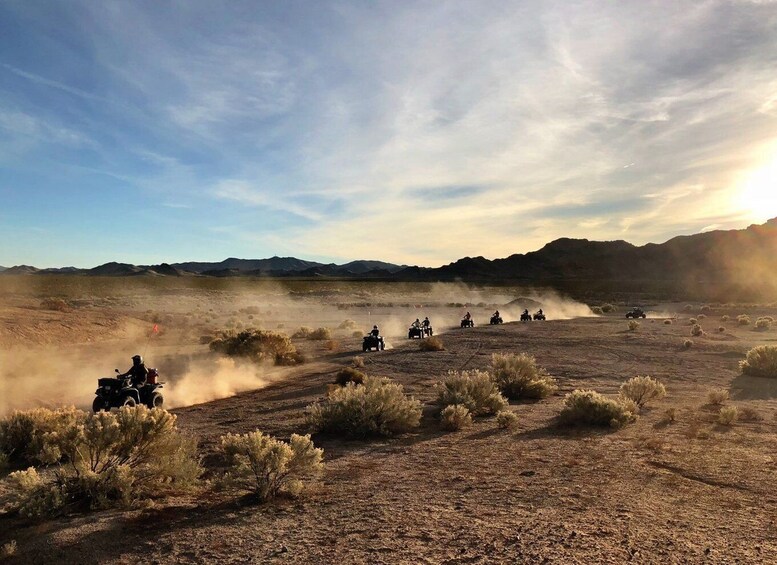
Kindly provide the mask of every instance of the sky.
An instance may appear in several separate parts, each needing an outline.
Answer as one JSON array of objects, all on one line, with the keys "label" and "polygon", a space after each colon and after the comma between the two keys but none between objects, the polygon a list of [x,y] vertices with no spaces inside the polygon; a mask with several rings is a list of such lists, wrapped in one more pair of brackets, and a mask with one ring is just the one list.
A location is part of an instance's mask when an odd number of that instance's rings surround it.
[{"label": "sky", "polygon": [[465,256],[501,257],[537,249],[555,238],[623,239],[639,245],[706,230],[742,228],[777,216],[777,7],[776,1],[396,1],[86,0],[53,1],[3,0],[0,4],[0,265],[91,267],[112,260],[137,264],[281,255],[336,263],[365,258],[436,267]]}]

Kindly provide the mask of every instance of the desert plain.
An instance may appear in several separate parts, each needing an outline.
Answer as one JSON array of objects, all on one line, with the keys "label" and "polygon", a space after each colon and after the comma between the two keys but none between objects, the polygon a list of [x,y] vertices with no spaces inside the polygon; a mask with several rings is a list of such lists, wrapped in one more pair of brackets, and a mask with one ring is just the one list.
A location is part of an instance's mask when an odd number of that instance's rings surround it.
[{"label": "desert plain", "polygon": [[[777,314],[774,304],[664,303],[639,298],[614,300],[612,312],[593,314],[607,299],[579,301],[544,289],[453,284],[140,277],[96,278],[40,275],[0,277],[0,417],[35,406],[90,408],[98,378],[129,368],[131,356],[140,352],[165,382],[166,407],[176,414],[179,428],[197,438],[207,481],[221,469],[218,447],[221,435],[261,430],[281,439],[307,432],[306,407],[326,397],[338,370],[358,362],[367,375],[391,378],[424,405],[418,429],[389,438],[348,439],[330,434],[313,434],[314,445],[324,449],[324,471],[298,498],[284,497],[260,505],[237,493],[205,486],[195,493],[149,500],[127,507],[32,521],[9,512],[0,513],[0,544],[16,544],[8,563],[648,563],[766,563],[777,556],[777,468],[777,382],[742,375],[738,365],[751,347],[777,342],[777,330],[738,324],[737,315],[757,317]],[[475,418],[473,425],[451,433],[440,427],[437,385],[452,370],[487,369],[494,353],[528,353],[557,380],[558,390],[546,399],[509,403],[519,420],[515,429],[500,429],[494,417]],[[642,409],[636,422],[618,429],[563,426],[556,420],[568,392],[588,388],[614,398],[622,382],[637,375],[650,375],[665,384],[667,395]],[[291,339],[307,360],[295,367],[276,367],[221,357],[209,350],[208,341],[220,331],[254,327],[293,334],[302,326],[331,329],[327,340]],[[445,350],[421,352],[418,340],[407,339],[407,325],[428,315]],[[718,423],[719,406],[709,405],[708,393],[723,388],[741,416],[732,426]],[[362,352],[362,334],[378,324],[389,345],[385,351]],[[521,310],[544,308],[546,322],[518,322]],[[630,329],[624,313],[637,304],[648,316]],[[471,311],[477,326],[461,329],[458,322],[466,311]],[[498,308],[507,323],[491,326],[487,318]],[[702,326],[704,334],[691,337],[692,317]],[[0,480],[0,506],[6,505],[8,492]]]}]

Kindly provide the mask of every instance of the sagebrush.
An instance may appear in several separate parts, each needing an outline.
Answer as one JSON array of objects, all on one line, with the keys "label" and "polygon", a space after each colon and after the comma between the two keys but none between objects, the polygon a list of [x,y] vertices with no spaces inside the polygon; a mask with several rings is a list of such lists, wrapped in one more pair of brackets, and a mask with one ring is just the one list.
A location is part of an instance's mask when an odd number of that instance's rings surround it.
[{"label": "sagebrush", "polygon": [[502,410],[497,415],[497,423],[500,428],[505,429],[513,429],[517,428],[519,423],[519,419],[518,415],[514,412],[507,410]]},{"label": "sagebrush", "polygon": [[357,384],[363,384],[366,375],[362,372],[354,368],[346,367],[337,372],[335,379],[335,384],[343,386],[350,382]]},{"label": "sagebrush", "polygon": [[610,399],[593,390],[575,390],[565,396],[564,406],[559,416],[559,420],[562,424],[571,425],[607,426],[615,428],[621,427],[636,420],[639,409],[635,402],[625,398]]},{"label": "sagebrush", "polygon": [[736,422],[739,416],[738,410],[736,406],[725,406],[721,407],[717,419],[719,424],[729,426]]},{"label": "sagebrush", "polygon": [[713,389],[708,392],[707,397],[707,403],[711,405],[720,405],[729,399],[729,391],[721,388],[722,389]]},{"label": "sagebrush", "polygon": [[491,375],[483,371],[473,370],[461,372],[451,370],[447,376],[438,386],[438,393],[437,402],[439,406],[460,405],[466,407],[472,415],[495,414],[508,406],[507,401],[501,393]]},{"label": "sagebrush", "polygon": [[538,366],[535,358],[527,354],[493,354],[491,361],[491,373],[493,378],[502,394],[509,399],[514,400],[525,398],[532,399],[541,399],[553,394],[557,389],[555,379],[549,375],[545,369]]},{"label": "sagebrush", "polygon": [[409,431],[419,426],[422,411],[420,402],[413,398],[406,396],[402,386],[385,378],[367,377],[362,385],[347,383],[344,387],[333,390],[324,401],[310,406],[307,412],[308,423],[318,432],[339,433],[353,437],[364,437],[372,435],[389,436]]},{"label": "sagebrush", "polygon": [[777,378],[777,346],[766,345],[763,345],[752,348],[747,352],[745,360],[740,362],[740,368],[743,374],[756,377]]},{"label": "sagebrush", "polygon": [[639,328],[640,324],[638,321],[634,320],[630,320],[628,323],[628,327],[630,331],[635,331]]},{"label": "sagebrush", "polygon": [[470,411],[464,405],[448,405],[440,412],[440,419],[442,428],[449,431],[456,431],[469,426],[472,424],[472,419]]},{"label": "sagebrush", "polygon": [[666,390],[664,385],[659,381],[649,376],[636,376],[623,383],[619,389],[620,395],[633,401],[641,408],[651,401],[660,399],[666,397]]},{"label": "sagebrush", "polygon": [[202,471],[194,440],[180,434],[176,426],[176,416],[160,409],[151,410],[142,406],[125,407],[115,412],[83,413],[53,433],[46,433],[35,458],[43,464],[58,464],[45,474],[39,474],[35,466],[9,475],[15,507],[24,517],[35,517],[58,514],[66,509],[81,508],[101,508],[159,496],[165,493],[195,486]]},{"label": "sagebrush", "polygon": [[443,343],[441,339],[435,336],[423,339],[419,342],[419,349],[422,351],[443,351],[445,348]]},{"label": "sagebrush", "polygon": [[322,469],[323,450],[315,447],[309,435],[292,434],[288,443],[278,440],[257,430],[246,434],[228,434],[221,437],[221,448],[230,467],[228,481],[253,493],[257,500],[262,502],[274,498],[282,492],[295,496],[299,495],[303,489],[305,481],[315,477]]},{"label": "sagebrush", "polygon": [[286,334],[267,330],[249,329],[241,331],[228,330],[222,332],[208,345],[212,351],[230,356],[247,358],[257,362],[272,360],[278,365],[289,365],[301,363],[303,359]]},{"label": "sagebrush", "polygon": [[703,329],[702,328],[699,324],[694,324],[691,330],[691,335],[695,337],[699,337],[703,335],[704,333]]}]

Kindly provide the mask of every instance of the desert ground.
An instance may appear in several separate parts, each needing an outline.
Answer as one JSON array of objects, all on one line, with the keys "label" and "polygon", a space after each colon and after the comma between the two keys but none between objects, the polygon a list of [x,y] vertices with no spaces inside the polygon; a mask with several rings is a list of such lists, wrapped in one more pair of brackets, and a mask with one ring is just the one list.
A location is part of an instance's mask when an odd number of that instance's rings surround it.
[{"label": "desert ground", "polygon": [[[774,305],[713,304],[642,303],[649,316],[631,331],[624,316],[629,303],[619,302],[610,314],[594,315],[586,304],[546,291],[456,284],[383,284],[329,281],[279,281],[0,276],[0,418],[17,409],[68,404],[89,408],[98,378],[129,367],[131,354],[141,352],[167,383],[167,405],[177,414],[180,427],[198,438],[207,478],[220,467],[217,446],[221,435],[258,429],[281,438],[306,431],[305,407],[325,397],[336,372],[362,356],[367,375],[391,377],[425,405],[420,429],[394,438],[351,440],[317,433],[312,440],[324,450],[325,471],[299,499],[284,498],[258,505],[236,493],[207,487],[195,494],[152,500],[136,506],[31,522],[0,512],[0,546],[13,540],[18,548],[8,563],[761,563],[777,556],[777,469],[777,382],[740,375],[739,364],[750,347],[777,342],[777,330],[738,325],[736,315],[775,315]],[[493,353],[529,353],[558,380],[559,392],[540,401],[510,403],[520,422],[516,430],[500,430],[494,418],[477,418],[472,426],[456,432],[443,432],[437,419],[436,384],[451,370],[487,368]],[[667,396],[642,410],[638,421],[619,430],[563,427],[556,422],[565,394],[580,387],[615,396],[622,381],[637,375],[651,375],[666,384]],[[332,340],[293,339],[308,362],[289,368],[265,367],[221,359],[209,351],[206,338],[223,329],[254,326],[292,333],[300,326],[332,328]],[[420,352],[418,342],[406,339],[407,324],[428,314],[446,350]],[[729,427],[716,423],[718,407],[707,405],[707,393],[716,387],[729,390],[732,404],[748,415]],[[360,333],[375,325],[380,325],[390,345],[385,351],[362,353]],[[532,310],[541,303],[549,321],[524,323],[516,321],[523,306]],[[489,327],[488,316],[498,307],[507,323]],[[469,309],[478,325],[459,329],[460,317]],[[706,333],[692,338],[690,318],[697,318]],[[46,298],[60,298],[65,305],[54,309],[41,306]],[[6,495],[0,480],[0,505]]]}]

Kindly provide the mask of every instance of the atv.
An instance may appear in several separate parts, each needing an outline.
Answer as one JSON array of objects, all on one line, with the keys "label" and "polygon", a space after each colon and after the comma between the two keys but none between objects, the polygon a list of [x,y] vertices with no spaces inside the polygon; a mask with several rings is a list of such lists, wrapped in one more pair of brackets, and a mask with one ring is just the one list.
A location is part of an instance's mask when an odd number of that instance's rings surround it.
[{"label": "atv", "polygon": [[[126,406],[133,407],[142,403],[150,408],[161,408],[165,402],[160,390],[165,383],[158,381],[158,373],[156,369],[149,369],[146,383],[139,386],[134,386],[130,383],[130,379],[125,377],[108,377],[98,379],[98,387],[95,393],[96,395],[92,405],[92,410],[96,413],[102,410],[108,411],[112,408]],[[117,368],[115,373],[120,373]]]},{"label": "atv", "polygon": [[460,326],[462,328],[467,328],[474,327],[475,325],[474,320],[472,319],[463,318],[461,321]]},{"label": "atv", "polygon": [[633,307],[630,311],[626,313],[626,318],[646,318],[646,314],[645,313],[642,309],[638,307]]},{"label": "atv", "polygon": [[373,349],[373,348],[377,351],[385,350],[385,344],[384,340],[382,336],[375,336],[371,334],[363,337],[363,346],[362,346],[364,353]]},{"label": "atv", "polygon": [[532,317],[530,314],[526,313],[522,313],[520,317],[520,321],[523,322],[528,321],[532,321]]},{"label": "atv", "polygon": [[490,318],[490,325],[495,325],[504,323],[503,322],[503,320],[501,316],[497,316],[495,315]]},{"label": "atv", "polygon": [[433,334],[433,329],[431,325],[427,325],[429,326],[422,326],[422,331],[424,335],[424,337],[431,337]]},{"label": "atv", "polygon": [[545,321],[546,319],[546,317],[543,312],[542,314],[538,312],[533,315],[533,319],[536,320]]},{"label": "atv", "polygon": [[410,326],[408,330],[408,339],[423,339],[425,332],[421,327],[414,326]]}]

